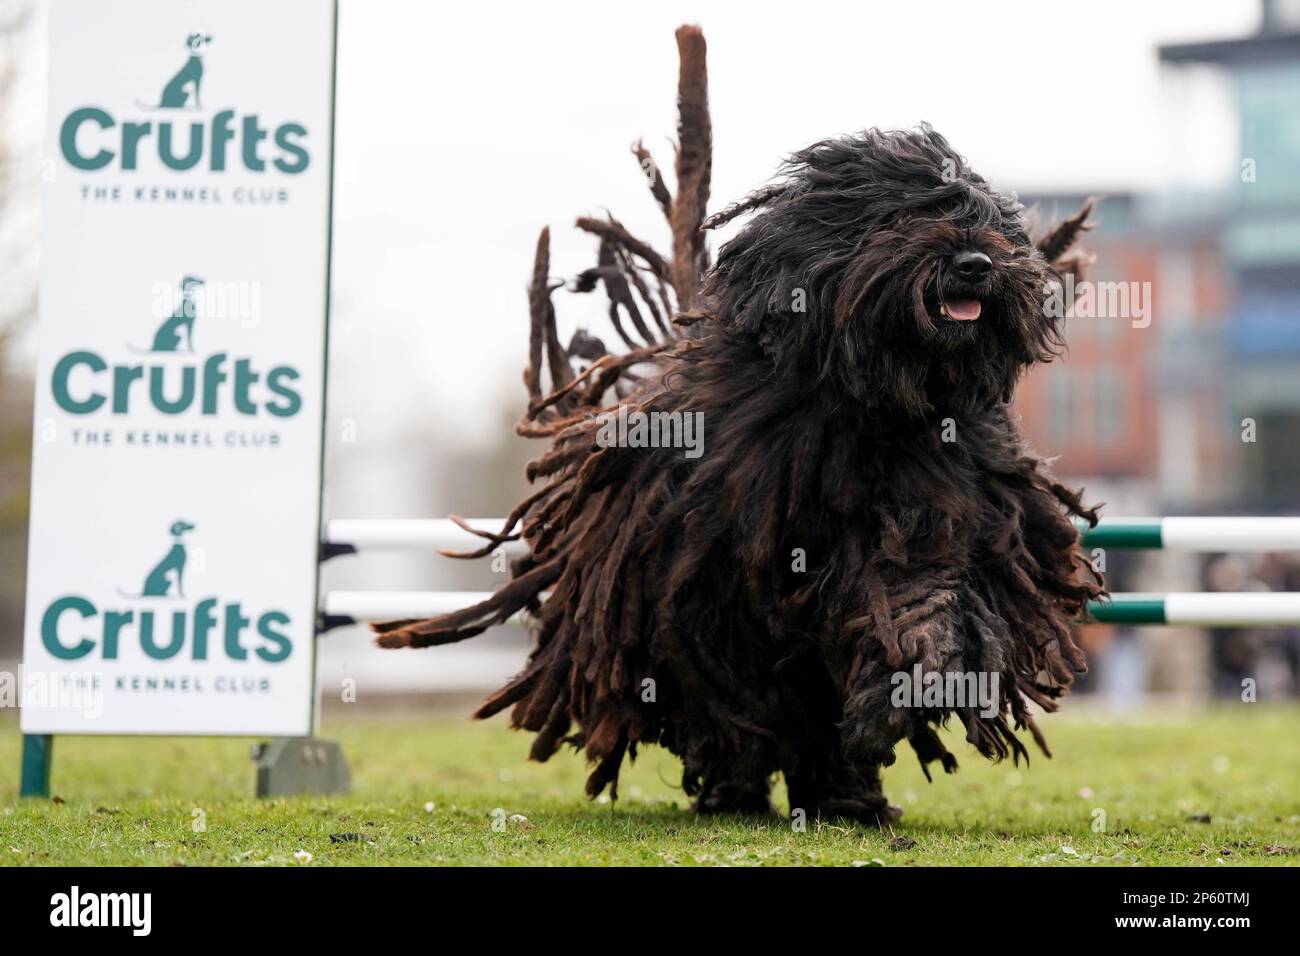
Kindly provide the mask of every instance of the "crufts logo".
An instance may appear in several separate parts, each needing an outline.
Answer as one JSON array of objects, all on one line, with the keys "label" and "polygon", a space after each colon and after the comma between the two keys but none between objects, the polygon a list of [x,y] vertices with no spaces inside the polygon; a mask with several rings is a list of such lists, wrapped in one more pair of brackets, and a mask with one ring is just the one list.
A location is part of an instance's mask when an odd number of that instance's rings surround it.
[{"label": "crufts logo", "polygon": [[163,89],[159,102],[155,105],[146,107],[153,109],[197,109],[201,107],[200,94],[203,72],[202,52],[212,41],[212,36],[195,33],[188,36],[186,43],[189,51],[188,58],[177,73],[172,77]]},{"label": "crufts logo", "polygon": [[151,893],[82,893],[77,885],[73,885],[68,893],[56,893],[51,898],[50,925],[56,927],[131,927],[134,936],[148,936],[151,931]]},{"label": "crufts logo", "polygon": [[[225,171],[230,142],[239,137],[239,157],[247,171],[265,172],[268,160],[281,173],[296,174],[306,170],[311,159],[304,143],[308,129],[300,122],[285,122],[269,131],[256,113],[236,117],[235,110],[227,108],[215,112],[210,121],[185,123],[159,117],[156,127],[152,118],[120,122],[106,108],[86,105],[70,112],[60,126],[60,150],[66,161],[79,170],[96,171],[116,162],[121,170],[137,170],[143,142],[154,136],[158,158],[165,167],[179,171],[195,168],[207,157],[209,170],[216,172]],[[168,114],[201,112],[205,72],[203,53],[214,39],[205,33],[192,33],[186,39],[187,59],[164,86],[156,104],[136,102],[136,108]],[[183,154],[177,150],[178,131],[188,125],[188,146]],[[260,144],[270,136],[277,151],[273,157],[263,156]]]},{"label": "crufts logo", "polygon": [[229,372],[227,352],[207,354],[201,365],[189,364],[193,353],[197,294],[203,286],[203,280],[188,274],[181,281],[180,300],[172,314],[159,325],[148,348],[126,342],[128,350],[154,359],[148,364],[114,364],[97,352],[78,348],[61,356],[51,374],[51,392],[58,407],[67,413],[80,416],[103,412],[116,416],[127,416],[140,409],[142,401],[167,417],[186,413],[213,417],[230,408],[244,416],[255,416],[263,411],[277,418],[292,418],[302,409],[302,399],[293,384],[301,377],[299,371],[291,365],[279,365],[265,371],[255,368],[251,358],[236,358]]},{"label": "crufts logo", "polygon": [[123,594],[129,597],[164,597],[173,596],[173,584],[175,597],[183,597],[183,576],[187,558],[187,551],[182,539],[186,532],[194,530],[194,525],[182,520],[177,520],[171,525],[170,530],[173,543],[162,559],[153,566],[145,578],[142,590],[138,595]]},{"label": "crufts logo", "polygon": [[[269,610],[255,617],[239,601],[222,604],[216,597],[204,597],[188,609],[184,605],[184,579],[188,556],[184,536],[196,528],[189,521],[177,520],[170,525],[171,546],[146,573],[139,593],[117,592],[128,601],[128,607],[101,608],[84,595],[63,595],[49,604],[42,617],[41,634],[46,651],[59,660],[74,660],[93,655],[106,660],[118,660],[124,644],[135,642],[146,657],[157,662],[179,656],[187,647],[191,660],[207,660],[211,647],[219,646],[229,661],[242,662],[249,660],[250,652],[263,662],[273,664],[285,661],[293,651],[289,631],[291,617],[282,610]],[[260,640],[254,647],[246,640],[251,626]]]},{"label": "crufts logo", "polygon": [[182,351],[194,353],[193,332],[196,315],[196,296],[204,284],[203,280],[195,276],[187,275],[182,279],[180,301],[171,315],[166,318],[158,328],[149,348],[144,350],[132,347],[132,351],[173,352]]}]

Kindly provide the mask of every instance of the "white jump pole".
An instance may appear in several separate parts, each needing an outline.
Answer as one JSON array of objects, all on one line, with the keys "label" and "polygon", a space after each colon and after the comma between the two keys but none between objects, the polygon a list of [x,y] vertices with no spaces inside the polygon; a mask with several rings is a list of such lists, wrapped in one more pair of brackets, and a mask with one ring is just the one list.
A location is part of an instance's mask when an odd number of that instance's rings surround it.
[{"label": "white jump pole", "polygon": [[[1090,603],[1090,616],[1097,622],[1200,627],[1255,627],[1300,625],[1300,593],[1222,592],[1216,593],[1174,592],[1160,594],[1126,593],[1112,595],[1109,600]],[[326,595],[325,612],[334,619],[358,621],[432,617],[469,607],[490,597],[491,592],[331,591]],[[511,622],[525,624],[526,617],[520,613]]]},{"label": "white jump pole", "polygon": [[1155,549],[1185,552],[1245,552],[1300,551],[1300,517],[1144,517],[1103,519],[1095,529],[1082,528],[1085,547]]},{"label": "white jump pole", "polygon": [[441,591],[363,591],[342,590],[326,592],[324,604],[324,614],[333,617],[344,617],[359,621],[432,617],[463,609],[491,597],[491,592]]},{"label": "white jump pole", "polygon": [[[1227,517],[1107,518],[1094,529],[1083,529],[1084,547],[1154,549],[1187,552],[1247,552],[1300,551],[1300,517]],[[480,548],[486,540],[469,533],[447,519],[344,519],[334,519],[327,522],[326,543],[332,548],[358,551],[464,549]],[[504,518],[474,518],[466,520],[474,527],[489,531],[499,531]],[[503,546],[508,554],[523,550],[520,542],[510,542]]]},{"label": "white jump pole", "polygon": [[1091,603],[1089,612],[1097,621],[1139,624],[1160,624],[1201,627],[1259,627],[1300,625],[1300,593],[1254,592],[1172,592],[1161,594],[1114,594],[1110,600]]},{"label": "white jump pole", "polygon": [[[323,617],[330,627],[373,621],[431,618],[461,610],[486,600],[492,596],[492,592],[450,591],[347,591],[328,591],[324,596]],[[528,616],[520,611],[509,620],[509,624],[523,626],[528,625]]]},{"label": "white jump pole", "polygon": [[[1096,529],[1083,529],[1084,548],[1157,549],[1191,552],[1249,552],[1300,551],[1300,517],[1231,517],[1114,518],[1101,521]],[[1261,592],[1219,593],[1178,592],[1162,594],[1117,594],[1089,606],[1090,617],[1098,622],[1206,627],[1300,626],[1300,594]],[[470,550],[486,542],[447,519],[335,519],[327,522],[326,549],[329,554],[382,550]],[[332,591],[326,595],[323,608],[326,619],[335,623],[388,619],[435,617],[487,600],[491,592],[398,592]],[[501,529],[503,518],[468,519],[472,526],[493,531]],[[520,541],[502,546],[510,554],[523,549]],[[519,614],[514,623],[522,623],[525,616]]]},{"label": "white jump pole", "polygon": [[[350,547],[358,552],[367,551],[407,550],[434,551],[440,549],[469,550],[481,547],[488,541],[468,532],[448,519],[344,519],[330,519],[326,526],[326,544],[335,547]],[[472,526],[490,532],[500,531],[504,518],[470,518],[465,520]],[[503,546],[509,551],[522,549],[522,544],[511,542]]]}]

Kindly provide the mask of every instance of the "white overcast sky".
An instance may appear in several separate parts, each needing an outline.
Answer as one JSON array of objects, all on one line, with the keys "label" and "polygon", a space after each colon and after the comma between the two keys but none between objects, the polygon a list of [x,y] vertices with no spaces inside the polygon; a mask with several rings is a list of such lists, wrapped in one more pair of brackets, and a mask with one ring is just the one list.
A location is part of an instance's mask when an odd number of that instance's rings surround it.
[{"label": "white overcast sky", "polygon": [[[396,426],[403,405],[452,410],[442,424],[448,441],[471,441],[500,422],[465,398],[490,401],[501,386],[514,401],[525,340],[525,284],[537,229],[552,225],[555,271],[569,275],[593,263],[592,241],[571,228],[574,216],[608,207],[638,233],[660,241],[664,228],[627,149],[641,135],[665,167],[671,165],[677,63],[673,29],[682,22],[699,22],[707,36],[715,148],[713,208],[745,193],[772,173],[781,156],[816,139],[873,125],[906,126],[929,120],[994,181],[1011,188],[1156,189],[1181,171],[1170,168],[1168,123],[1155,50],[1160,42],[1249,33],[1258,23],[1257,2],[819,2],[479,3],[343,2],[340,30],[336,211],[337,373],[343,401]],[[389,410],[373,405],[357,374],[388,362],[403,374],[383,377]],[[558,298],[561,323],[591,316],[595,329],[602,302]],[[1210,118],[1210,145],[1233,150],[1231,129]],[[1190,168],[1201,151],[1182,152]]]},{"label": "white overcast sky", "polygon": [[[742,195],[772,173],[782,155],[819,138],[872,125],[907,126],[929,120],[998,185],[1013,189],[1158,190],[1177,178],[1212,186],[1233,148],[1231,124],[1224,115],[1199,115],[1199,139],[1171,139],[1187,118],[1170,110],[1167,81],[1161,86],[1155,50],[1159,42],[1249,34],[1259,21],[1257,0],[1042,2],[702,2],[698,1],[437,3],[408,0],[342,0],[339,38],[331,414],[353,419],[376,468],[402,468],[395,439],[417,428],[452,447],[496,442],[502,401],[517,402],[526,337],[525,287],[537,229],[552,225],[556,274],[571,274],[593,263],[593,243],[570,228],[575,215],[609,208],[634,230],[662,244],[663,227],[628,148],[642,135],[664,166],[670,167],[677,63],[672,30],[682,22],[699,22],[707,35],[715,145],[713,208]],[[15,121],[21,130],[43,123],[44,23],[34,31]],[[597,322],[602,303],[559,299],[561,323]],[[349,510],[400,514],[402,503],[386,502]]]}]

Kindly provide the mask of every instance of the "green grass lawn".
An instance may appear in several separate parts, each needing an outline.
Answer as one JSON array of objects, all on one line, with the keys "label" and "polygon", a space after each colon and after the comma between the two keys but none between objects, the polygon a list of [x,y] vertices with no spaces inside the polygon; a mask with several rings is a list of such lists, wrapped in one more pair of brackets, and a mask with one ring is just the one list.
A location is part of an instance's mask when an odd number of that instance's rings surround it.
[{"label": "green grass lawn", "polygon": [[887,793],[906,813],[892,834],[860,826],[812,823],[797,833],[786,819],[698,819],[687,813],[677,762],[653,747],[623,777],[620,801],[590,803],[582,797],[583,760],[565,751],[543,765],[526,762],[527,739],[494,722],[480,725],[445,717],[369,717],[351,722],[327,719],[323,733],[341,740],[354,772],[352,795],[255,801],[248,740],[201,738],[57,738],[52,801],[17,798],[20,738],[12,717],[0,724],[0,863],[82,865],[578,864],[721,865],[1181,865],[1300,864],[1300,710],[1243,705],[1226,710],[1156,714],[1117,721],[1090,716],[1081,709],[1042,721],[1057,756],[1025,766],[984,764],[955,734],[948,744],[963,763],[959,773],[927,783],[906,746],[885,776]]}]

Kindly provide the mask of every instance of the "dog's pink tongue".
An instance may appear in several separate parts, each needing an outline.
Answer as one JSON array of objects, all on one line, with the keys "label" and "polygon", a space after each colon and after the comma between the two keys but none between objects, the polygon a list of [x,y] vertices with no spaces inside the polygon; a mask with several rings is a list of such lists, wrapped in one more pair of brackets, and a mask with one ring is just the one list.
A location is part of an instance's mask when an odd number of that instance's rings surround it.
[{"label": "dog's pink tongue", "polygon": [[957,321],[973,321],[980,317],[982,309],[980,301],[975,299],[967,300],[946,301],[945,305],[948,316]]}]

